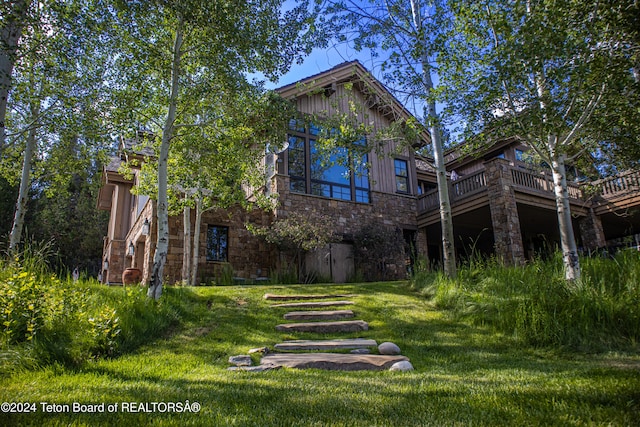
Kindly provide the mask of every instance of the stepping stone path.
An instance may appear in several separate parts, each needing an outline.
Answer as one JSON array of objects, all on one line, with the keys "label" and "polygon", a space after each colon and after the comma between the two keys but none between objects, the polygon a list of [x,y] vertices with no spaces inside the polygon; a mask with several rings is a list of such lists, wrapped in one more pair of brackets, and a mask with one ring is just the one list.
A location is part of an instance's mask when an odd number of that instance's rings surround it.
[{"label": "stepping stone path", "polygon": [[360,349],[372,347],[377,347],[378,343],[374,340],[357,338],[358,339],[345,339],[323,340],[316,341],[312,340],[292,340],[283,342],[274,346],[274,350],[287,351],[323,350],[348,349]]},{"label": "stepping stone path", "polygon": [[316,299],[314,300],[322,299],[345,298],[349,298],[355,295],[285,295],[265,294],[263,299],[270,300],[282,301],[299,300],[309,300]]},{"label": "stepping stone path", "polygon": [[302,323],[297,323],[281,324],[276,326],[276,330],[283,332],[307,332],[324,333],[347,332],[356,332],[368,330],[368,323],[361,320],[353,320],[351,321],[316,322]]},{"label": "stepping stone path", "polygon": [[351,305],[355,304],[351,301],[325,301],[323,302],[313,302],[291,303],[279,304],[271,305],[271,307],[276,308],[318,308],[323,307],[340,306]]},{"label": "stepping stone path", "polygon": [[286,313],[284,316],[284,320],[338,320],[350,318],[354,318],[354,312],[351,310],[335,310],[331,311],[299,311]]},{"label": "stepping stone path", "polygon": [[[391,368],[401,366],[405,369],[411,365],[407,357],[399,355],[362,354],[372,348],[380,350],[375,340],[358,338],[354,339],[300,340],[285,341],[274,346],[275,351],[284,351],[289,353],[268,353],[266,349],[259,366],[234,366],[228,370],[262,371],[284,367],[302,369],[313,368],[317,369],[350,371],[359,370],[387,370]],[[364,331],[368,330],[368,323],[362,320],[342,320],[355,317],[352,310],[321,310],[327,307],[351,305],[355,303],[347,300],[329,301],[308,301],[351,297],[356,295],[285,295],[265,294],[263,299],[275,301],[305,301],[271,305],[272,308],[307,308],[313,310],[288,312],[284,316],[285,320],[306,320],[311,322],[276,324],[276,330],[287,333],[300,332],[323,334]],[[352,349],[352,354],[338,353],[329,353],[328,351],[343,351]],[[305,353],[291,353],[297,351],[308,351]]]}]

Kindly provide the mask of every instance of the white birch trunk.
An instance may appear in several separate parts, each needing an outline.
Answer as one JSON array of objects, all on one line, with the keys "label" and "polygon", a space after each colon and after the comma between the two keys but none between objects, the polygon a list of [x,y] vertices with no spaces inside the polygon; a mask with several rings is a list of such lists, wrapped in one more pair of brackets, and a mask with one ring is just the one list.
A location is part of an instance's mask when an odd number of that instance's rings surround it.
[{"label": "white birch trunk", "polygon": [[196,216],[194,228],[193,247],[193,259],[191,265],[191,278],[190,285],[194,286],[198,284],[197,276],[198,278],[200,240],[202,219],[203,210],[202,207],[202,201],[199,197],[196,201]]},{"label": "white birch trunk", "polygon": [[171,79],[171,90],[167,115],[163,131],[158,164],[158,191],[157,214],[158,229],[156,249],[148,293],[148,297],[158,300],[162,295],[163,273],[169,246],[168,205],[167,189],[168,159],[170,143],[175,131],[175,123],[177,112],[177,105],[179,93],[179,85],[181,53],[183,39],[184,23],[182,16],[178,16],[178,21],[173,51]]},{"label": "white birch trunk", "polygon": [[[455,278],[457,274],[452,216],[444,158],[443,146],[435,101],[429,100],[425,108],[425,116],[429,123],[429,129],[434,157],[434,167],[436,171],[437,185],[439,198],[443,253],[443,265],[445,274],[451,278]],[[429,61],[428,52],[424,52],[421,59],[423,83],[426,95],[430,95],[434,89],[431,73],[431,65]],[[422,25],[421,6],[419,0],[411,0],[412,16],[416,34],[425,33]]]},{"label": "white birch trunk", "polygon": [[191,264],[190,266],[191,258],[191,209],[189,206],[185,206],[183,212],[183,249],[182,272],[182,280],[184,284],[188,286],[191,285],[189,281],[190,280]]},{"label": "white birch trunk", "polygon": [[[36,148],[36,139],[37,129],[34,125],[29,131],[26,142],[18,197],[17,199],[12,229],[10,235],[9,249],[11,253],[17,249],[22,237],[25,213],[27,209],[28,193],[31,181],[30,174],[33,156]],[[35,116],[37,116],[39,108],[36,108]]]},{"label": "white birch trunk", "polygon": [[571,281],[579,279],[581,274],[580,265],[573,227],[567,185],[565,163],[565,156],[561,154],[559,155],[554,155],[552,159],[552,169],[554,185],[554,190],[562,251],[565,270],[565,279]]},{"label": "white birch trunk", "polygon": [[19,39],[20,39],[26,18],[27,12],[31,2],[26,0],[15,0],[12,5],[11,3],[2,6],[11,11],[6,14],[5,18],[0,27],[0,152],[1,154],[6,143],[6,131],[5,124],[9,93],[12,87],[12,75],[15,62]]}]

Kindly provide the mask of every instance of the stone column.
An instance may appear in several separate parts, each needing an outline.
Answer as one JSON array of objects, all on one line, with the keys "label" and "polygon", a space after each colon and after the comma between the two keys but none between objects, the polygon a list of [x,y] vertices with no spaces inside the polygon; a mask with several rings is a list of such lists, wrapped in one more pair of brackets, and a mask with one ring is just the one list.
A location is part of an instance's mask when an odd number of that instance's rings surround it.
[{"label": "stone column", "polygon": [[509,162],[503,159],[497,158],[484,163],[490,209],[494,236],[494,247],[496,255],[504,263],[508,265],[515,265],[522,264],[525,260],[523,243],[513,184],[513,180]]},{"label": "stone column", "polygon": [[594,210],[591,207],[586,217],[580,219],[579,224],[580,234],[582,238],[583,245],[585,249],[591,251],[606,246],[606,241],[603,229],[601,218],[595,214]]}]

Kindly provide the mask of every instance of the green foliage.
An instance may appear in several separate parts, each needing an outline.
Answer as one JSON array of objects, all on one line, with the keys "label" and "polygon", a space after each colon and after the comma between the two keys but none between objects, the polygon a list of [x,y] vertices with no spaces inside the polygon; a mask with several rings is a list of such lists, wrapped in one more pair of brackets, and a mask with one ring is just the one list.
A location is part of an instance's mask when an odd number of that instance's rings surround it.
[{"label": "green foliage", "polygon": [[110,357],[129,351],[158,336],[170,326],[176,325],[186,313],[180,308],[182,295],[171,290],[168,297],[160,304],[149,300],[143,287],[111,289],[91,282],[76,282],[69,280],[62,280],[51,274],[40,258],[33,258],[34,254],[43,254],[31,248],[11,260],[0,261],[0,362],[3,371],[8,372],[24,367],[57,363],[68,365],[80,365],[90,359]]},{"label": "green foliage", "polygon": [[[252,426],[444,426],[549,425],[637,426],[640,355],[636,352],[585,354],[555,349],[533,349],[490,328],[454,319],[417,294],[403,282],[326,285],[197,287],[192,289],[168,289],[161,303],[178,296],[184,301],[181,327],[123,357],[101,359],[81,367],[52,366],[20,372],[0,379],[3,400],[10,402],[37,402],[37,413],[0,413],[0,425],[69,425]],[[284,369],[261,373],[227,371],[229,356],[289,339],[318,339],[317,333],[291,338],[274,329],[288,309],[273,308],[263,296],[266,292],[281,294],[351,294],[359,317],[372,326],[367,330],[345,336],[395,342],[416,369],[411,372],[362,371],[356,372]],[[182,402],[187,400],[201,404],[199,413],[110,411],[87,413],[45,413],[38,402],[65,404],[76,402],[119,404],[126,402]],[[114,296],[123,292],[116,288]]]},{"label": "green foliage", "polygon": [[614,258],[586,258],[582,260],[584,265],[583,276],[579,281],[569,282],[563,279],[561,256],[557,254],[554,258],[545,261],[537,260],[521,267],[504,267],[494,260],[476,261],[461,269],[455,282],[435,273],[430,274],[422,270],[413,280],[414,285],[422,293],[433,300],[437,307],[451,311],[456,317],[470,320],[479,325],[488,325],[525,343],[538,346],[565,346],[582,349],[597,350],[634,347],[640,341],[640,312],[637,307],[640,296],[640,259],[635,251],[619,252]]}]

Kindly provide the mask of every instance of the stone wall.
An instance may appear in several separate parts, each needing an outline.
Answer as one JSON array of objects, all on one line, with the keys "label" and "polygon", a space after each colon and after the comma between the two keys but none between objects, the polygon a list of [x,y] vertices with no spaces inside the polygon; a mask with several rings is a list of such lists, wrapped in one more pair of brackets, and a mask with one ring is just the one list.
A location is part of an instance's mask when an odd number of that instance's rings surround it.
[{"label": "stone wall", "polygon": [[[251,280],[268,277],[275,265],[276,253],[274,248],[262,239],[254,236],[246,229],[245,223],[249,222],[256,225],[268,225],[271,220],[271,214],[258,209],[247,212],[237,207],[226,210],[216,210],[208,211],[203,214],[200,234],[198,280],[202,283],[210,283],[219,278],[224,268],[231,268],[235,277]],[[184,231],[183,216],[170,216],[170,243],[164,273],[165,279],[169,283],[181,282],[182,262],[184,251]],[[228,262],[222,262],[208,261],[206,255],[208,225],[228,227]],[[192,212],[191,225],[193,234],[195,223],[195,212]]]},{"label": "stone wall", "polygon": [[523,263],[525,259],[523,242],[515,195],[513,187],[513,180],[508,161],[497,158],[484,163],[488,194],[494,237],[496,255],[506,264],[515,265]]},{"label": "stone wall", "polygon": [[[416,198],[412,196],[400,195],[377,192],[371,192],[371,203],[362,203],[333,199],[305,194],[289,192],[289,180],[287,176],[279,175],[276,177],[278,193],[281,201],[276,210],[276,219],[286,218],[289,212],[308,212],[310,216],[315,212],[328,216],[333,219],[335,227],[335,234],[346,242],[352,242],[354,237],[366,226],[371,225],[390,228],[400,233],[404,230],[416,231],[417,251],[421,254],[426,253],[426,240],[423,233],[418,233],[416,216],[417,212]],[[405,256],[400,256],[392,263],[386,267],[391,270],[391,279],[402,279],[406,277]]]}]

